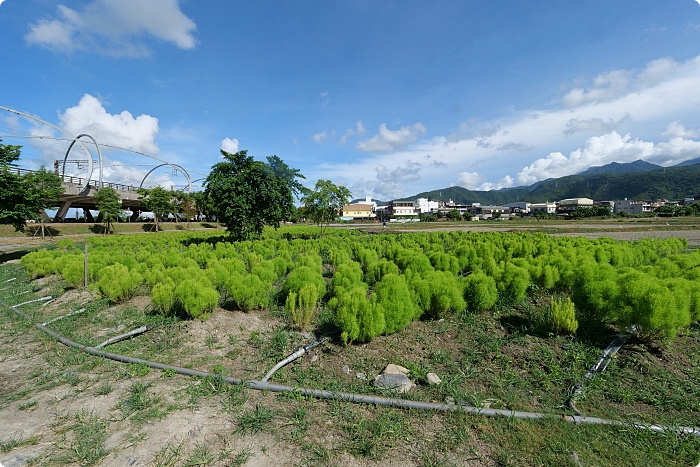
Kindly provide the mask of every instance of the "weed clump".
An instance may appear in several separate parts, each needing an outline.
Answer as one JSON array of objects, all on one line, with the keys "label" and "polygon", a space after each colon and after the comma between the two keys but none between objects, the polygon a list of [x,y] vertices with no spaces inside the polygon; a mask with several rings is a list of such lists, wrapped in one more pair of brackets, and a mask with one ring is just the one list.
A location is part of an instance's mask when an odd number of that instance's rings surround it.
[{"label": "weed clump", "polygon": [[568,298],[561,300],[552,297],[550,303],[550,308],[549,312],[550,319],[550,323],[552,331],[558,334],[574,334],[578,328],[578,322],[575,316],[574,303]]}]

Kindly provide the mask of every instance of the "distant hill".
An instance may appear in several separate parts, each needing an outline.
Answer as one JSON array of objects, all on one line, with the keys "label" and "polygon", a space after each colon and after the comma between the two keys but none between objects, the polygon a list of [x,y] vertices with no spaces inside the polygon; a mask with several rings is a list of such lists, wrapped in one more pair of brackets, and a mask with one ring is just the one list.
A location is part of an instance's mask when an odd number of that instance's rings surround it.
[{"label": "distant hill", "polygon": [[578,175],[583,175],[607,173],[612,174],[646,172],[662,168],[662,166],[647,162],[640,159],[629,163],[622,163],[614,162],[601,166],[591,167],[585,171],[582,172]]},{"label": "distant hill", "polygon": [[700,164],[700,158],[696,158],[691,160],[685,161],[676,165],[675,167],[687,166]]},{"label": "distant hill", "polygon": [[[385,206],[389,204],[388,202],[375,199],[370,199],[378,205],[376,206]],[[366,201],[365,198],[356,198],[358,199],[351,200],[350,203],[351,204],[363,203]]]},{"label": "distant hill", "polygon": [[636,199],[644,200],[667,199],[676,200],[700,194],[700,164],[662,168],[640,172],[578,174],[540,182],[528,187],[519,187],[508,190],[490,191],[473,191],[457,186],[417,194],[403,199],[414,200],[421,197],[441,201],[453,200],[456,204],[504,204],[518,201],[539,202],[554,201],[568,198],[585,197],[597,200]]}]

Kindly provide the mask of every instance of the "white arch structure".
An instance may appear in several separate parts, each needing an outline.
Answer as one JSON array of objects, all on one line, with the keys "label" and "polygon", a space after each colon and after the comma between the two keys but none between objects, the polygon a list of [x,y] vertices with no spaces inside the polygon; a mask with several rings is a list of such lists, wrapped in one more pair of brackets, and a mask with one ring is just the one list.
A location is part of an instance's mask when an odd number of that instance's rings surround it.
[{"label": "white arch structure", "polygon": [[[75,136],[63,129],[37,117],[6,107],[0,105],[0,110],[4,110],[30,119],[38,121],[55,129],[69,136],[73,141],[71,144],[71,148],[75,142],[78,142],[87,156],[89,165],[88,172],[84,185],[81,186],[80,193],[87,191],[89,186],[90,178],[93,172],[93,157],[86,145]],[[101,157],[100,159],[100,165],[101,163]],[[100,168],[100,174],[102,172]]]}]

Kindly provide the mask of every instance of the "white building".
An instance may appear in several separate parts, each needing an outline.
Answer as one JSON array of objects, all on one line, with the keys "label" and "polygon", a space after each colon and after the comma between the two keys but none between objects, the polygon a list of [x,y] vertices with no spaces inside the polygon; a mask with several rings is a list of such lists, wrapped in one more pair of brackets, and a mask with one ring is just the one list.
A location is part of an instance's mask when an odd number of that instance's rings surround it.
[{"label": "white building", "polygon": [[534,203],[530,204],[529,208],[532,215],[539,214],[556,214],[556,203],[552,202],[547,202],[545,203]]},{"label": "white building", "polygon": [[437,201],[428,200],[427,198],[418,198],[414,203],[414,209],[419,213],[428,213],[433,212],[438,210],[439,206],[439,202]]}]

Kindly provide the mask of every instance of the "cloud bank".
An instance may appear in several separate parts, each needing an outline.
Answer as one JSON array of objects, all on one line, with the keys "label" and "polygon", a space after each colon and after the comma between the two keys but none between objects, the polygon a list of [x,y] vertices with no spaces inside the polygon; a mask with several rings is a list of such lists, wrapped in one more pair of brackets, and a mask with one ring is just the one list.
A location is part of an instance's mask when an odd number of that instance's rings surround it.
[{"label": "cloud bank", "polygon": [[135,151],[154,155],[160,152],[155,140],[159,132],[158,118],[147,115],[141,115],[135,118],[129,111],[123,111],[118,114],[109,114],[98,99],[89,94],[85,94],[76,106],[67,108],[64,113],[58,115],[62,127],[75,136],[84,133],[88,134],[96,139],[98,143],[111,145]]},{"label": "cloud bank", "polygon": [[158,41],[171,43],[179,48],[187,50],[194,48],[196,42],[193,35],[197,25],[181,11],[177,0],[94,0],[78,11],[61,4],[57,5],[58,13],[55,18],[41,20],[29,26],[29,31],[24,40],[29,44],[47,48],[55,52],[70,53],[81,51],[119,57],[142,57],[150,55],[152,51],[145,42],[145,38],[149,37]]},{"label": "cloud bank", "polygon": [[[700,55],[683,62],[664,57],[650,62],[640,69],[616,70],[600,73],[585,84],[572,86],[563,92],[553,89],[551,94],[560,96],[556,101],[547,103],[547,109],[514,110],[505,118],[483,121],[473,117],[459,124],[452,133],[421,140],[426,131],[420,122],[391,131],[382,123],[377,134],[356,144],[356,149],[370,155],[353,164],[321,164],[315,169],[323,178],[342,179],[359,197],[370,193],[381,199],[404,196],[452,185],[485,190],[530,184],[548,178],[575,174],[594,166],[603,165],[614,161],[623,163],[641,159],[664,166],[674,165],[700,156],[700,97]],[[373,178],[353,178],[351,174],[374,174]],[[404,174],[407,168],[414,170],[409,177]],[[425,162],[429,154],[433,163]]]}]

